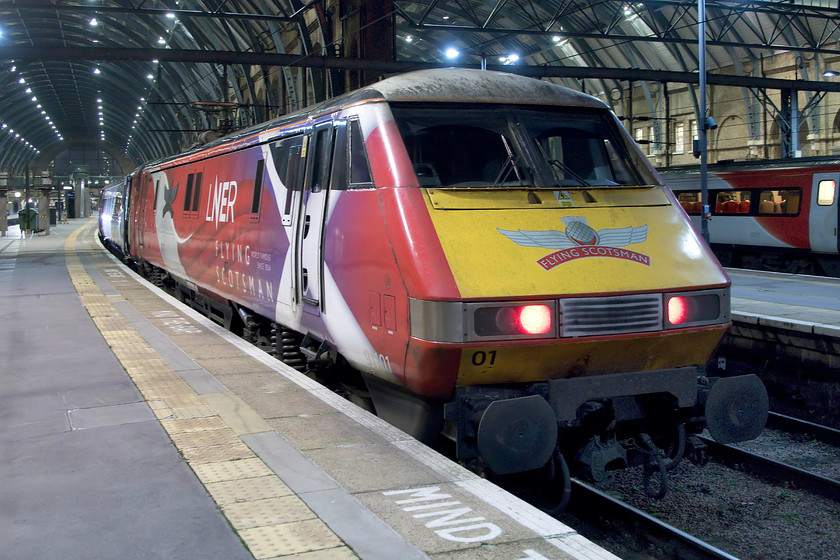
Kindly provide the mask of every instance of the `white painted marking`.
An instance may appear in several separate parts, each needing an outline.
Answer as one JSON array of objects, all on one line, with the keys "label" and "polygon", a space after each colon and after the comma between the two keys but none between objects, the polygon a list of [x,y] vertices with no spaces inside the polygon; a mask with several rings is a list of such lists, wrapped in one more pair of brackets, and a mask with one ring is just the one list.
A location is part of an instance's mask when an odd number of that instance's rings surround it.
[{"label": "white painted marking", "polygon": [[493,523],[487,522],[486,518],[482,516],[464,518],[474,510],[467,506],[451,509],[443,509],[452,506],[464,505],[458,501],[446,501],[453,496],[446,494],[440,494],[440,487],[431,487],[382,492],[387,496],[394,496],[409,494],[413,497],[394,501],[399,506],[410,503],[433,501],[423,506],[410,506],[402,509],[407,512],[414,511],[419,508],[438,510],[414,514],[412,518],[419,519],[434,518],[424,524],[426,528],[432,529],[435,534],[444,539],[455,542],[472,543],[491,541],[502,534],[502,529]]},{"label": "white painted marking", "polygon": [[188,320],[180,316],[172,310],[155,311],[153,313],[155,317],[164,319],[163,324],[177,334],[197,334],[202,332],[202,330],[188,321]]}]

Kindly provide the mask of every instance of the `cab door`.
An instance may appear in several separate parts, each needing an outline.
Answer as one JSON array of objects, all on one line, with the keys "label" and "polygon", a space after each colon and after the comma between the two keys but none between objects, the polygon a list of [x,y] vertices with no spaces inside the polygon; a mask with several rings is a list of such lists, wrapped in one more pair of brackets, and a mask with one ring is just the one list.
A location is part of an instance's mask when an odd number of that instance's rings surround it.
[{"label": "cab door", "polygon": [[812,181],[812,194],[810,204],[809,235],[811,250],[817,252],[838,252],[838,225],[840,225],[840,214],[838,200],[838,185],[840,185],[840,173],[814,173]]},{"label": "cab door", "polygon": [[319,316],[324,309],[323,290],[324,225],[329,193],[329,184],[331,175],[335,135],[332,121],[314,126],[306,146],[306,172],[301,209],[298,215],[297,234],[296,285],[303,311]]}]

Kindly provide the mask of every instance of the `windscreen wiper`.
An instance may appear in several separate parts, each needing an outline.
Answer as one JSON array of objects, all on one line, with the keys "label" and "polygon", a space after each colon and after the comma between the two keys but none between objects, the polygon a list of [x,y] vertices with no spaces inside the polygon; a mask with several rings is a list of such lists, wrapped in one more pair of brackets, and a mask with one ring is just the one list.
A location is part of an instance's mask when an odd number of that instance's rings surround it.
[{"label": "windscreen wiper", "polygon": [[520,183],[524,183],[518,168],[518,158],[512,149],[507,138],[503,135],[500,136],[508,156],[502,166],[498,175],[493,183],[492,187],[497,187],[503,183],[510,174],[511,170],[516,174],[517,179]]},{"label": "windscreen wiper", "polygon": [[591,187],[592,185],[580,175],[573,170],[567,165],[561,161],[554,159],[550,159],[548,155],[539,141],[535,140],[535,142],[546,161],[552,166],[562,171],[576,180],[584,187]]}]

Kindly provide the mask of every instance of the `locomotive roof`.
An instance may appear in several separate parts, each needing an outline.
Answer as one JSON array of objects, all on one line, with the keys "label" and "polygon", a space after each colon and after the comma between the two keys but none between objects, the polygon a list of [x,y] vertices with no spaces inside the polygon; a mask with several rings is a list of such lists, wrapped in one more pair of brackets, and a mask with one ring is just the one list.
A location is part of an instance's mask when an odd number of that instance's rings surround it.
[{"label": "locomotive roof", "polygon": [[143,167],[156,167],[192,154],[231,144],[282,124],[299,121],[313,115],[325,114],[356,103],[383,99],[390,102],[439,102],[537,104],[545,106],[564,106],[607,109],[607,105],[594,97],[553,83],[511,73],[461,68],[443,68],[411,72],[390,77],[373,84],[306,108],[236,132],[181,153],[146,163]]},{"label": "locomotive roof", "polygon": [[510,73],[472,69],[454,68],[443,68],[412,72],[391,77],[361,89],[377,93],[388,101],[450,101],[484,103],[537,103],[551,105],[566,105],[605,108],[605,104],[590,96],[553,83]]}]

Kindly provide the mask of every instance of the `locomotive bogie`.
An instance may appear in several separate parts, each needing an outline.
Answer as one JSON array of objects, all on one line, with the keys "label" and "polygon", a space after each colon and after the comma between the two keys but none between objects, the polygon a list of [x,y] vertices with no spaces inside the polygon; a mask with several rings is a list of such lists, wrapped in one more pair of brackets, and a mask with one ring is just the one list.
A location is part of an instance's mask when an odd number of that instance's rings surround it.
[{"label": "locomotive bogie", "polygon": [[[593,98],[544,82],[493,72],[437,70],[393,78],[302,112],[141,168],[129,180],[123,237],[128,256],[162,282],[174,282],[181,296],[298,369],[350,368],[365,381],[378,414],[417,437],[430,442],[443,427],[456,442],[460,460],[481,463],[498,475],[533,469],[552,462],[596,463],[594,447],[628,465],[635,460],[629,442],[650,418],[670,418],[664,433],[678,432],[687,418],[701,418],[691,429],[703,428],[697,380],[729,325],[729,281],[669,191],[609,110]],[[749,394],[755,387],[737,383],[728,387]],[[725,399],[717,394],[718,412],[727,411]]]}]

